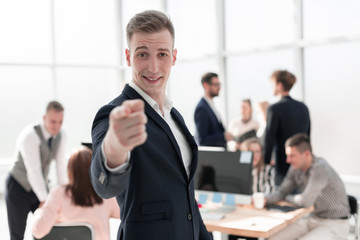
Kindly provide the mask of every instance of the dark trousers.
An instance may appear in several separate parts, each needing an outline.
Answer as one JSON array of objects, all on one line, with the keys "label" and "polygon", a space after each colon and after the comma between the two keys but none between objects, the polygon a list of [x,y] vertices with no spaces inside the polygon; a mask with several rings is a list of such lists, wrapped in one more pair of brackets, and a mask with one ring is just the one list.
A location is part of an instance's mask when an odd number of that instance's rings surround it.
[{"label": "dark trousers", "polygon": [[7,209],[8,223],[10,235],[10,240],[23,240],[26,227],[26,223],[29,211],[34,212],[38,207],[40,203],[37,197],[33,191],[28,192],[9,174],[6,180],[5,197]]}]

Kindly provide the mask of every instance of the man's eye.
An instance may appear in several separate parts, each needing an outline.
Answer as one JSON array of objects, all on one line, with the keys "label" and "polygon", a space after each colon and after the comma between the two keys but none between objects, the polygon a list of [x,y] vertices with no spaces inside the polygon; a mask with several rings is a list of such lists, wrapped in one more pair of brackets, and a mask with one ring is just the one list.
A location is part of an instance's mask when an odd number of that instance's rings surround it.
[{"label": "man's eye", "polygon": [[147,55],[144,53],[139,53],[138,56],[141,57],[145,57]]},{"label": "man's eye", "polygon": [[162,57],[164,57],[168,55],[165,53],[162,53],[158,54]]}]

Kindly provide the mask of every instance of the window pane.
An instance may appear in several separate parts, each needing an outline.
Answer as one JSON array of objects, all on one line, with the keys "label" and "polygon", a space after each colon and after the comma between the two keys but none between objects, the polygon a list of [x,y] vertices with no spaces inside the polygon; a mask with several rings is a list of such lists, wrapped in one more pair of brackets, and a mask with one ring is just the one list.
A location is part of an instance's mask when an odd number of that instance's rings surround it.
[{"label": "window pane", "polygon": [[41,122],[44,114],[47,102],[53,98],[53,86],[51,70],[48,68],[26,67],[0,67],[0,108],[2,112],[0,120],[1,132],[0,144],[1,146],[0,159],[10,158],[14,155],[16,139],[22,129],[29,124],[33,122]]},{"label": "window pane", "polygon": [[69,0],[59,0],[55,2],[55,19],[56,41],[56,55],[58,63],[67,64],[109,64],[111,65],[118,64],[119,55],[116,43],[117,39],[116,37],[115,12],[116,10],[114,1],[90,0],[79,0],[75,1]]},{"label": "window pane", "polygon": [[0,40],[0,61],[5,62],[38,63],[50,63],[52,57],[51,50],[51,32],[50,1],[34,0],[30,1],[26,0],[14,0],[10,1],[0,1],[0,31],[1,35]]},{"label": "window pane", "polygon": [[360,1],[356,0],[319,0],[315,1],[311,0],[304,0],[304,37],[308,39],[330,38],[333,37],[347,35],[356,35],[360,34]]},{"label": "window pane", "polygon": [[268,1],[264,0],[241,1],[235,0],[225,0],[226,34],[226,45],[228,50],[242,50],[247,48],[267,45],[287,43],[293,43],[295,34],[294,29],[295,24],[294,19],[294,8],[293,1],[283,0]]},{"label": "window pane", "polygon": [[216,28],[217,29],[215,4],[215,0],[199,0],[195,1],[191,0],[184,0],[180,1],[174,0],[169,0],[169,14],[174,24],[175,30],[175,46],[178,50],[178,58],[194,58],[215,53],[217,48],[216,44],[217,42]]},{"label": "window pane", "polygon": [[72,148],[79,145],[83,141],[91,141],[91,128],[94,117],[99,108],[109,102],[121,92],[120,86],[118,86],[117,75],[116,71],[112,70],[92,69],[83,69],[61,68],[57,71],[58,75],[58,95],[65,108],[64,127],[68,134],[68,147]]},{"label": "window pane", "polygon": [[[228,59],[227,71],[228,81],[227,86],[228,92],[227,97],[229,112],[229,120],[230,120],[239,116],[239,106],[242,99],[249,98],[253,101],[253,105],[255,106],[257,101],[267,101],[271,103],[275,102],[277,100],[273,95],[273,89],[270,81],[270,77],[273,71],[280,69],[286,69],[292,73],[294,70],[294,53],[290,48],[289,50],[285,50],[270,52],[247,55],[236,57],[232,57]],[[291,91],[291,95],[298,99],[299,99],[297,92],[301,88],[298,82]]]},{"label": "window pane", "polygon": [[167,88],[170,98],[173,102],[174,106],[183,116],[190,131],[195,135],[194,111],[197,104],[200,99],[203,95],[203,89],[201,83],[201,76],[205,73],[210,71],[213,72],[218,72],[216,61],[215,59],[210,58],[206,60],[191,61],[185,62],[177,62],[173,68],[168,84]]},{"label": "window pane", "polygon": [[359,137],[360,133],[360,102],[359,98],[360,86],[360,69],[358,65],[360,57],[360,42],[352,43],[333,44],[329,45],[309,48],[305,50],[305,57],[306,101],[310,109],[312,125],[311,136],[314,147],[314,153],[325,158],[339,172],[343,174],[358,175],[360,171],[360,162],[355,160],[360,159]]}]

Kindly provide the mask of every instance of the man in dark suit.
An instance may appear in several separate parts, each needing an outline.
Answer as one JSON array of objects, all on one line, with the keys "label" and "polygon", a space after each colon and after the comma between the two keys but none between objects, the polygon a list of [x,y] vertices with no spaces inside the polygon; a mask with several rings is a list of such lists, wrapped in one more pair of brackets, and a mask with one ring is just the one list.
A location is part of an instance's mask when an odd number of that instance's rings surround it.
[{"label": "man in dark suit", "polygon": [[308,107],[303,103],[295,100],[289,96],[289,92],[295,83],[297,78],[291,73],[285,70],[277,70],[272,74],[271,78],[272,84],[273,82],[274,95],[280,98],[278,102],[270,106],[269,107],[267,113],[267,122],[265,134],[264,155],[266,165],[271,162],[272,152],[275,151],[275,170],[276,168],[275,184],[279,186],[286,174],[289,167],[289,165],[286,161],[285,146],[285,141],[290,137],[297,133],[305,133],[310,137],[310,117]]},{"label": "man in dark suit", "polygon": [[155,11],[145,11],[134,16],[127,25],[127,39],[129,49],[125,50],[127,63],[132,69],[132,82],[124,88],[122,93],[107,105],[101,108],[95,117],[92,128],[93,158],[90,172],[92,183],[96,191],[101,197],[108,198],[116,196],[120,209],[121,222],[117,239],[128,240],[138,239],[177,240],[191,239],[198,240],[212,239],[202,220],[194,194],[194,175],[197,164],[197,146],[186,126],[182,117],[178,111],[172,107],[171,101],[165,96],[165,90],[170,71],[176,60],[177,51],[174,47],[174,29],[172,23],[165,14]]},{"label": "man in dark suit", "polygon": [[226,148],[227,141],[232,140],[233,136],[225,130],[224,126],[223,126],[219,112],[217,111],[213,102],[213,98],[219,95],[220,87],[220,82],[216,73],[209,72],[203,75],[201,81],[202,85],[204,89],[204,95],[199,102],[196,107],[194,115],[194,119],[196,127],[196,131],[195,138],[199,146],[215,146],[222,147]]}]

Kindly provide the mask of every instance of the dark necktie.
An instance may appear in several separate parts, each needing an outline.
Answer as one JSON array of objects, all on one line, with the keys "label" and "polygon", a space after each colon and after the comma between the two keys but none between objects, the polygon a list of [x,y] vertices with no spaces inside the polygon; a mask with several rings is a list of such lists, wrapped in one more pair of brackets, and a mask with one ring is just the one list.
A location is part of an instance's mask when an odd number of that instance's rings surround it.
[{"label": "dark necktie", "polygon": [[50,137],[48,140],[48,146],[51,151],[51,146],[53,137]]}]

